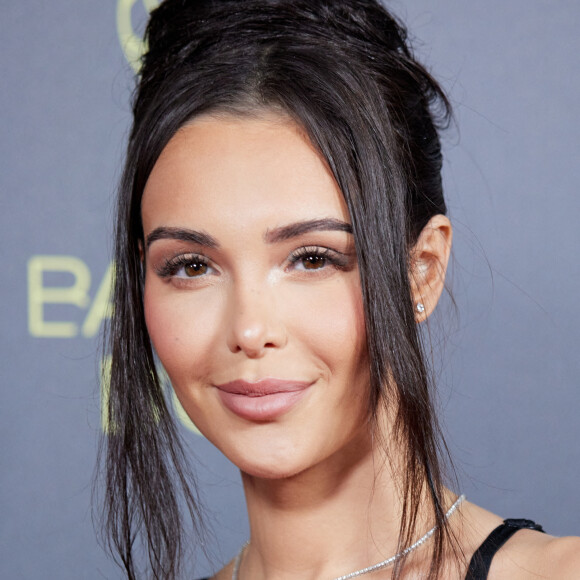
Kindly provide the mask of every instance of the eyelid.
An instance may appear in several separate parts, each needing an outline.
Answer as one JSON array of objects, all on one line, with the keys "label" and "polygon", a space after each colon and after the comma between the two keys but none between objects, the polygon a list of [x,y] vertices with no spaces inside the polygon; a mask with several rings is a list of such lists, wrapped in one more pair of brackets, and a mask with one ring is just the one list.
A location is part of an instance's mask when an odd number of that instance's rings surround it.
[{"label": "eyelid", "polygon": [[[329,265],[339,269],[348,269],[352,261],[352,256],[346,254],[325,246],[320,246],[313,245],[309,246],[303,246],[293,251],[288,258],[291,267],[298,263],[302,258],[310,256],[317,256],[327,260],[329,264],[325,268]],[[317,270],[314,268],[313,272]],[[323,267],[318,270],[324,269]]]},{"label": "eyelid", "polygon": [[[219,270],[210,259],[203,255],[195,252],[188,252],[169,257],[165,257],[157,264],[153,264],[153,269],[160,278],[168,279],[191,280],[198,278],[204,278],[210,275],[219,274]],[[352,253],[347,253],[322,245],[309,245],[300,247],[291,252],[287,259],[288,265],[285,269],[290,270],[304,258],[311,256],[319,257],[325,260],[325,264],[319,268],[311,269],[310,274],[330,268],[335,268],[341,270],[350,270],[354,265],[355,260]],[[181,270],[192,263],[197,263],[206,265],[209,271],[197,276],[178,275]]]},{"label": "eyelid", "polygon": [[[186,253],[184,254],[179,254],[171,258],[164,258],[161,264],[154,266],[154,269],[160,278],[177,278],[181,279],[192,280],[196,278],[195,276],[177,276],[178,272],[188,265],[195,263],[205,264],[208,268],[217,272],[217,269],[213,266],[211,261],[205,256],[195,253]],[[200,275],[199,278],[209,275],[207,274]]]}]

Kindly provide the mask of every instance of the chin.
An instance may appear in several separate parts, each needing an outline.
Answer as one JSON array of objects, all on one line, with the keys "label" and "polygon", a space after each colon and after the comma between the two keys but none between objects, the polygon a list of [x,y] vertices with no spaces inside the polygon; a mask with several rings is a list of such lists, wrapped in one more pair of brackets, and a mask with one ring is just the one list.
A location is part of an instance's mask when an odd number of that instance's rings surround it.
[{"label": "chin", "polygon": [[224,455],[246,475],[251,477],[264,479],[279,480],[293,477],[307,470],[312,466],[313,458],[298,452],[295,448],[289,449],[283,445],[274,449],[266,449],[262,446],[254,447],[251,454],[247,452],[248,446],[244,452],[239,449],[232,450],[220,449]]},{"label": "chin", "polygon": [[297,465],[286,456],[285,458],[273,458],[258,454],[251,457],[246,456],[241,457],[237,454],[231,454],[225,453],[226,457],[244,474],[251,477],[275,480],[288,478],[294,476],[308,468],[303,465]]},{"label": "chin", "polygon": [[279,480],[291,478],[301,473],[304,469],[292,469],[288,466],[284,465],[260,465],[250,464],[248,465],[238,466],[244,475],[254,478],[273,480]]}]

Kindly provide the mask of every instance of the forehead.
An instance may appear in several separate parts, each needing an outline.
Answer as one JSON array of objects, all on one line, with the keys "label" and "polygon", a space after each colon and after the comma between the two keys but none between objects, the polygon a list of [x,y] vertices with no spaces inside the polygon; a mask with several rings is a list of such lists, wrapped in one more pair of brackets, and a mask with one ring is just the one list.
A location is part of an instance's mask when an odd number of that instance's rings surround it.
[{"label": "forehead", "polygon": [[257,117],[237,117],[226,115],[199,117],[179,130],[164,149],[153,169],[146,185],[142,201],[143,226],[146,232],[160,225],[185,225],[192,222],[202,226],[207,221],[236,221],[243,220],[268,221],[271,227],[295,220],[330,217],[350,221],[342,194],[324,160],[310,142],[303,130],[287,117],[268,113]]}]

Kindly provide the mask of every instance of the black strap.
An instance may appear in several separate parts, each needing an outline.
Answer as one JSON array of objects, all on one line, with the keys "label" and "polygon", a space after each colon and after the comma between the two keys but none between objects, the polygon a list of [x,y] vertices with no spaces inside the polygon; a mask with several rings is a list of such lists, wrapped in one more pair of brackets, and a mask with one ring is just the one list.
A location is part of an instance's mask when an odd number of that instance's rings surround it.
[{"label": "black strap", "polygon": [[470,562],[467,574],[464,580],[483,580],[487,579],[492,560],[496,553],[514,533],[521,529],[529,529],[544,532],[541,526],[530,520],[524,519],[506,519],[503,523],[493,530],[474,554]]}]

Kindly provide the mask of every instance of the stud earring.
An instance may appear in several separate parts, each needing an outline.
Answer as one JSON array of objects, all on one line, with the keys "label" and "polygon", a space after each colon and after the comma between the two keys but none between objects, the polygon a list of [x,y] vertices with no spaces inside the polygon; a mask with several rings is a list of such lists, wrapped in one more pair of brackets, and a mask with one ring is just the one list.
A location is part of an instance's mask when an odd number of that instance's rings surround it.
[{"label": "stud earring", "polygon": [[424,313],[425,309],[425,307],[422,302],[418,302],[416,306],[416,308],[417,312],[421,314]]}]

